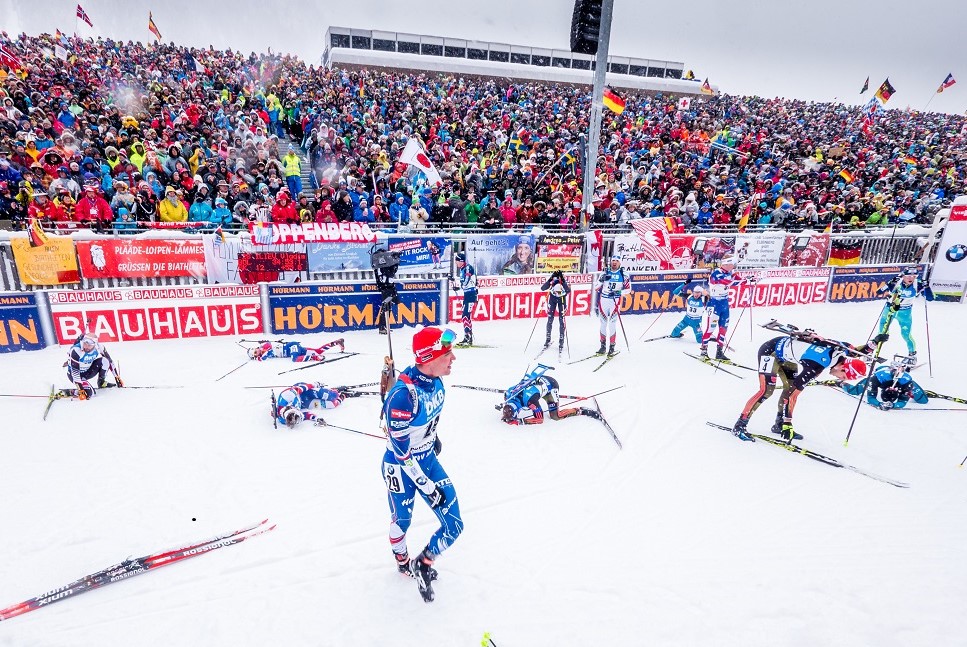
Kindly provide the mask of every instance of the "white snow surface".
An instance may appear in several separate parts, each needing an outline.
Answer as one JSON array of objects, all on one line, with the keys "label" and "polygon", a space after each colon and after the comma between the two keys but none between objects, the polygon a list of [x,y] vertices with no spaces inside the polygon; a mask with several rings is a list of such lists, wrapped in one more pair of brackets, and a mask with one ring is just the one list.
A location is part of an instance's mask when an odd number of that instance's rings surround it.
[{"label": "white snow surface", "polygon": [[[60,400],[42,423],[43,399],[0,398],[4,421],[0,465],[3,523],[0,539],[0,607],[25,600],[112,564],[239,528],[267,517],[279,526],[267,534],[57,603],[0,624],[0,644],[19,647],[150,646],[478,646],[485,630],[500,647],[583,645],[890,646],[967,644],[962,610],[967,594],[967,469],[957,469],[967,450],[967,412],[860,410],[848,448],[843,443],[857,401],[827,386],[806,389],[794,416],[803,446],[872,472],[911,483],[905,490],[759,442],[750,444],[704,424],[708,419],[730,426],[757,385],[753,372],[737,380],[683,355],[697,347],[686,339],[639,342],[655,315],[623,318],[631,345],[604,368],[594,373],[595,359],[569,366],[549,355],[563,393],[589,394],[620,384],[626,388],[599,398],[605,414],[625,445],[620,452],[600,423],[584,416],[527,428],[503,426],[495,409],[498,395],[449,387],[439,431],[444,445],[441,459],[458,492],[466,531],[437,561],[436,602],[423,603],[414,581],[397,574],[387,537],[389,514],[380,468],[384,442],[331,428],[272,429],[268,391],[242,387],[320,379],[335,385],[377,381],[387,340],[373,331],[346,333],[346,349],[363,353],[328,366],[277,376],[294,365],[283,359],[249,364],[218,383],[214,381],[246,357],[233,338],[107,344],[129,385],[174,385],[183,389],[103,390],[90,402]],[[506,387],[519,380],[543,339],[543,319],[525,354],[532,322],[479,322],[474,337],[492,347],[460,350],[448,383]],[[962,397],[967,392],[962,335],[965,309],[957,304],[931,303],[932,365],[914,371],[923,387]],[[865,341],[879,314],[880,303],[753,310],[756,324],[773,317],[852,342]],[[0,356],[0,392],[47,394],[52,381],[65,388],[65,347]],[[324,416],[332,423],[378,434],[379,397],[353,398]],[[735,360],[752,365],[758,345],[773,336],[733,309]],[[585,357],[597,348],[597,320],[582,316],[568,321],[571,358]],[[411,555],[421,550],[438,523],[420,500],[408,538]],[[767,434],[777,406],[777,394],[753,416],[749,431]],[[408,365],[412,328],[393,332],[398,366]],[[927,353],[923,304],[916,304],[914,330],[922,359]],[[648,336],[667,334],[681,315],[663,314]],[[905,351],[896,326],[883,354]],[[306,342],[330,340],[334,335],[310,335]],[[960,406],[932,399],[930,407]]]}]

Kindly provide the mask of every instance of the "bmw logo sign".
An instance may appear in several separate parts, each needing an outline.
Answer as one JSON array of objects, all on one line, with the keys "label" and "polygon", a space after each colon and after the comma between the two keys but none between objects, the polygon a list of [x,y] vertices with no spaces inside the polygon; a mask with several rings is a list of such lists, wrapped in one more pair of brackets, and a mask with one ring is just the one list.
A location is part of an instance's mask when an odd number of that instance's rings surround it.
[{"label": "bmw logo sign", "polygon": [[967,258],[967,245],[962,244],[958,244],[949,248],[946,253],[946,259],[952,262],[958,262]]}]

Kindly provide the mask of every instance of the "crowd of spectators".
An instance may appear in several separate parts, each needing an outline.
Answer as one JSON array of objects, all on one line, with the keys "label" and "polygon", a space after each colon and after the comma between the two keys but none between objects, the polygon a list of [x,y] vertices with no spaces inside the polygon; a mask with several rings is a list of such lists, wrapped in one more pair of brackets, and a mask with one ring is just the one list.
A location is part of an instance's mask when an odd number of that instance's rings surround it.
[{"label": "crowd of spectators", "polygon": [[[356,221],[411,230],[439,227],[499,230],[536,224],[567,230],[579,228],[582,179],[578,136],[588,130],[589,88],[371,69],[351,70],[315,68],[294,57],[43,35],[11,38],[2,33],[0,41],[17,60],[0,64],[0,217],[18,230],[34,217],[46,228],[133,231],[157,222],[233,227],[253,221],[294,222]],[[925,221],[962,190],[967,162],[965,118],[957,115],[726,95],[692,99],[687,107],[677,97],[629,93],[621,116],[605,110],[590,226],[619,228],[636,217],[667,217],[678,232],[734,228],[746,212],[751,227],[847,229]],[[397,161],[407,139],[418,135],[444,181],[429,188],[415,170]],[[303,153],[308,161],[308,187],[302,184]]]}]

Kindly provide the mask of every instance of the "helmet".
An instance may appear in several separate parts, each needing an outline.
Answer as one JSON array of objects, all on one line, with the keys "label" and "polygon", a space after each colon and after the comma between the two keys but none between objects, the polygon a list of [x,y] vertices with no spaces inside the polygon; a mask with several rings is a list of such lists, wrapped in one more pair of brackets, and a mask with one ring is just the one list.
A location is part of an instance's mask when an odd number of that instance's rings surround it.
[{"label": "helmet", "polygon": [[900,393],[900,389],[895,386],[890,386],[883,389],[881,393],[881,397],[883,401],[890,402],[894,402],[899,399]]},{"label": "helmet", "polygon": [[860,358],[845,358],[842,363],[842,366],[845,380],[849,381],[857,379],[865,375],[867,367],[865,362]]},{"label": "helmet", "polygon": [[260,347],[253,347],[248,349],[247,350],[247,354],[250,360],[251,359],[256,359],[259,355],[258,351]]},{"label": "helmet", "polygon": [[97,342],[96,338],[93,335],[87,334],[82,337],[80,342],[82,346],[96,346]]},{"label": "helmet", "polygon": [[466,262],[466,255],[464,252],[460,252],[456,254],[455,253],[454,258],[455,262]]},{"label": "helmet", "polygon": [[299,423],[303,421],[304,417],[302,411],[292,406],[288,406],[281,412],[281,417],[284,419],[285,423],[288,428],[294,428]]},{"label": "helmet", "polygon": [[705,288],[701,285],[695,285],[691,290],[693,295],[701,295],[705,293],[706,292]]},{"label": "helmet", "polygon": [[505,401],[502,408],[502,421],[509,422],[515,419],[518,408],[514,405]]}]

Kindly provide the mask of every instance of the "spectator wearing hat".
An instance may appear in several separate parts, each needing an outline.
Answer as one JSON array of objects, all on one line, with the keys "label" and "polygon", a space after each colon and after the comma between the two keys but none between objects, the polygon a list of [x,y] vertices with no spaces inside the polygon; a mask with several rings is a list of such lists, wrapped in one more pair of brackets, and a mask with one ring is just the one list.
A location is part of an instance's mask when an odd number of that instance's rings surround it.
[{"label": "spectator wearing hat", "polygon": [[114,214],[108,203],[100,194],[96,184],[87,184],[82,196],[78,201],[76,211],[79,222],[84,226],[96,229],[109,229],[114,219]]},{"label": "spectator wearing hat", "polygon": [[177,190],[172,186],[168,186],[165,190],[165,198],[159,203],[158,210],[159,218],[161,222],[188,222],[188,211],[184,204],[179,198],[177,194]]},{"label": "spectator wearing hat", "polygon": [[124,207],[120,207],[117,211],[117,216],[113,226],[115,233],[136,233],[137,229],[137,224],[128,209]]},{"label": "spectator wearing hat", "polygon": [[233,224],[233,219],[232,214],[228,207],[228,203],[226,199],[220,196],[215,198],[214,204],[215,204],[210,220],[215,226],[229,226]]},{"label": "spectator wearing hat", "polygon": [[287,189],[284,189],[279,192],[276,202],[271,209],[271,222],[278,224],[298,224],[300,221],[297,209]]}]

